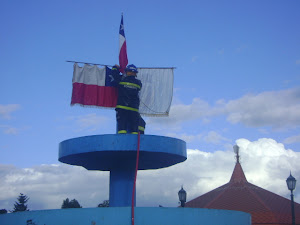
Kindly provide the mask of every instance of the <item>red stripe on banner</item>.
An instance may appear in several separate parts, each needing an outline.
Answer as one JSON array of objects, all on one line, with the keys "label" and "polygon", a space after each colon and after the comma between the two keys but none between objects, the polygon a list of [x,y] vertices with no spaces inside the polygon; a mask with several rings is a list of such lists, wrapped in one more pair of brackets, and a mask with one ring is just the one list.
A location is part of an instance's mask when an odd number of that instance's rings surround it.
[{"label": "red stripe on banner", "polygon": [[117,103],[117,88],[113,87],[100,86],[94,85],[89,85],[81,83],[73,83],[73,87],[71,105],[76,104],[87,105],[92,106],[113,107],[115,107]]}]

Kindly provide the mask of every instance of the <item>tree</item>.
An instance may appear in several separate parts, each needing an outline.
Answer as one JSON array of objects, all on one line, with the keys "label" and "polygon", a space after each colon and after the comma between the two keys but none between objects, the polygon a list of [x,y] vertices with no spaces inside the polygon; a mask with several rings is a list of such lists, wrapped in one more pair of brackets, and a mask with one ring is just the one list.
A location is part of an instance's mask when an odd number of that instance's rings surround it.
[{"label": "tree", "polygon": [[28,202],[29,198],[25,195],[24,196],[21,192],[19,196],[17,199],[19,201],[15,202],[13,211],[12,212],[28,211],[29,211],[29,210],[26,204]]},{"label": "tree", "polygon": [[82,208],[82,207],[76,199],[74,199],[70,201],[69,201],[68,197],[66,200],[63,200],[63,203],[61,207],[62,209],[71,208]]},{"label": "tree", "polygon": [[104,200],[103,202],[98,205],[98,207],[109,207],[109,200]]},{"label": "tree", "polygon": [[0,214],[6,214],[7,212],[7,210],[5,209],[0,209]]},{"label": "tree", "polygon": [[98,207],[109,207],[109,200],[104,200],[103,202],[98,205]]}]

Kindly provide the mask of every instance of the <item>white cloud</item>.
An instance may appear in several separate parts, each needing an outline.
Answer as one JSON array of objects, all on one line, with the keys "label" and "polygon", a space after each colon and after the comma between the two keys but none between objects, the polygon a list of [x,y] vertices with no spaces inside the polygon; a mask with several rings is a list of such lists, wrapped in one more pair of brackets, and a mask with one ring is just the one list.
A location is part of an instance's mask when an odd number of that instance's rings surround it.
[{"label": "white cloud", "polygon": [[239,53],[240,53],[246,49],[247,49],[247,46],[246,45],[243,45],[239,46],[237,49],[236,47],[236,52]]},{"label": "white cloud", "polygon": [[218,133],[214,131],[210,131],[204,138],[205,141],[209,143],[218,144],[219,144],[225,141],[228,142],[230,142],[230,140],[224,137]]},{"label": "white cloud", "polygon": [[[61,165],[43,165],[31,168],[23,169],[8,165],[0,165],[0,208],[12,209],[17,196],[21,193],[27,194],[30,198],[28,205],[30,209],[41,209],[60,208],[63,200],[67,198],[76,198],[83,207],[94,207],[106,199],[108,199],[108,185],[109,181],[108,172],[88,171],[80,167],[59,164]],[[158,170],[139,171],[137,183],[137,206],[156,206],[160,205],[173,207],[177,206],[178,198],[177,194],[182,184],[187,192],[188,201],[224,184],[229,182],[235,163],[233,150],[223,151],[218,151],[211,153],[198,150],[194,150],[188,149],[188,159],[183,163],[171,167]],[[235,142],[240,146],[241,163],[248,181],[263,188],[288,198],[289,196],[285,181],[291,169],[295,179],[299,180],[300,168],[300,153],[285,148],[283,144],[278,143],[271,139],[261,139],[252,142],[245,139],[240,139]],[[300,189],[295,191],[296,202],[300,202]]]},{"label": "white cloud", "polygon": [[198,56],[193,56],[191,62],[193,63],[197,61],[198,60]]},{"label": "white cloud", "polygon": [[192,135],[191,135],[184,133],[179,133],[181,134],[175,133],[167,133],[166,136],[171,137],[178,138],[184,140],[186,142],[193,142],[193,141],[202,139],[202,134]]},{"label": "white cloud", "polygon": [[104,116],[98,115],[96,113],[92,113],[90,114],[70,117],[69,119],[75,121],[77,128],[78,128],[77,131],[84,131],[82,130],[94,131],[100,128],[109,124],[111,123],[109,121],[112,119]]},{"label": "white cloud", "polygon": [[20,107],[20,105],[19,104],[15,104],[1,105],[0,103],[0,118],[7,119],[11,119],[11,113],[19,109]]},{"label": "white cloud", "polygon": [[198,119],[202,119],[202,122],[206,123],[208,119],[208,117],[210,117],[217,114],[218,113],[218,109],[211,107],[208,103],[203,100],[199,98],[194,98],[192,103],[189,105],[185,105],[181,103],[176,104],[171,106],[169,117],[152,117],[147,120],[147,124],[159,125],[160,128],[162,124],[163,124],[167,126],[169,131],[170,130],[180,130],[181,126],[181,123],[184,122]]},{"label": "white cloud", "polygon": [[218,54],[223,55],[225,51],[223,47],[222,49],[220,49],[218,50]]},{"label": "white cloud", "polygon": [[6,134],[10,134],[14,135],[18,134],[19,130],[18,128],[13,127],[6,125],[0,125],[0,128],[4,131],[2,132]]},{"label": "white cloud", "polygon": [[283,142],[286,144],[299,143],[300,141],[300,135],[297,135],[293,136],[286,138]]},{"label": "white cloud", "polygon": [[60,208],[63,200],[67,198],[71,199],[76,198],[83,207],[95,207],[104,200],[108,198],[108,172],[102,172],[88,171],[81,167],[77,167],[66,165],[43,165],[31,168],[20,169],[13,166],[5,165],[0,165],[1,184],[0,187],[0,208],[12,209],[14,202],[19,194],[20,193],[26,194],[30,199],[28,203],[29,209],[43,209]]},{"label": "white cloud", "polygon": [[[283,144],[279,143],[272,139],[263,138],[256,141],[251,142],[245,139],[241,139],[237,140],[237,143],[240,148],[242,153],[242,157],[243,167],[247,177],[248,181],[269,190],[273,191],[278,194],[288,196],[289,192],[287,189],[285,181],[288,176],[290,171],[296,176],[296,179],[299,179],[300,170],[300,166],[299,162],[300,158],[300,153],[285,148]],[[296,201],[300,201],[300,196],[298,196]]]},{"label": "white cloud", "polygon": [[229,138],[224,137],[219,133],[215,131],[208,131],[210,132],[205,132],[198,134],[190,134],[178,132],[179,133],[166,133],[165,135],[169,137],[180,138],[178,139],[184,140],[187,144],[196,143],[207,143],[216,145],[223,146],[223,149],[230,149],[232,148],[232,140],[228,139]]},{"label": "white cloud", "polygon": [[300,126],[300,88],[298,88],[285,90],[265,92],[261,93],[257,95],[246,95],[241,98],[236,100],[232,100],[228,102],[224,105],[225,112],[228,116],[227,119],[232,123],[241,123],[247,126],[252,127],[270,126],[276,128],[296,127]]},{"label": "white cloud", "polygon": [[210,119],[214,117],[223,115],[227,116],[228,122],[235,124],[240,123],[249,127],[263,127],[268,126],[274,129],[282,129],[300,127],[300,88],[295,88],[286,90],[263,92],[257,95],[251,94],[245,95],[238,99],[226,101],[224,99],[216,101],[215,105],[211,105],[207,102],[199,98],[194,98],[192,103],[188,105],[182,104],[178,104],[172,105],[169,118],[150,118],[147,123],[161,126],[162,124],[166,125],[169,129],[180,130],[183,122],[200,119],[204,123],[210,122]]}]

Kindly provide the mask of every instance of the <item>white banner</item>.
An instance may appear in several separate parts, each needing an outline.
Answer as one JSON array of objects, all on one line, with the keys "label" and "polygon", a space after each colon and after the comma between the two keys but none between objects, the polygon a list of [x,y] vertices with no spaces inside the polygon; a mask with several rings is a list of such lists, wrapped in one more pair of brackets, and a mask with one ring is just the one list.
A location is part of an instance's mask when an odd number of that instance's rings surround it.
[{"label": "white banner", "polygon": [[174,77],[173,72],[173,68],[153,68],[145,69],[147,68],[138,69],[137,78],[141,80],[143,86],[140,93],[140,103],[139,112],[146,116],[168,116],[172,100],[173,94],[173,81]]}]

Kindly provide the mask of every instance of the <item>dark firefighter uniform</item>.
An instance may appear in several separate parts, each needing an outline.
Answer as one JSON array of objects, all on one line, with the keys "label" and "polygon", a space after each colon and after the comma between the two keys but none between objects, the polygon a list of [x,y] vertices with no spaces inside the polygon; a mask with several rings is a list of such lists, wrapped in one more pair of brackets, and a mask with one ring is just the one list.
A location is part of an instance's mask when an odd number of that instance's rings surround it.
[{"label": "dark firefighter uniform", "polygon": [[140,134],[144,134],[145,133],[146,123],[143,118],[139,115],[139,120],[138,129],[140,133]]},{"label": "dark firefighter uniform", "polygon": [[[140,101],[139,96],[139,92],[142,87],[142,82],[135,77],[137,76],[132,75],[120,76],[118,67],[114,66],[112,69],[112,74],[114,81],[117,85],[118,89],[118,98],[117,102],[116,111],[117,126],[118,134],[123,134],[129,132],[134,134],[138,134],[139,119],[140,121],[139,109]],[[137,73],[137,68],[133,65],[128,65],[124,72],[133,72]]]}]

